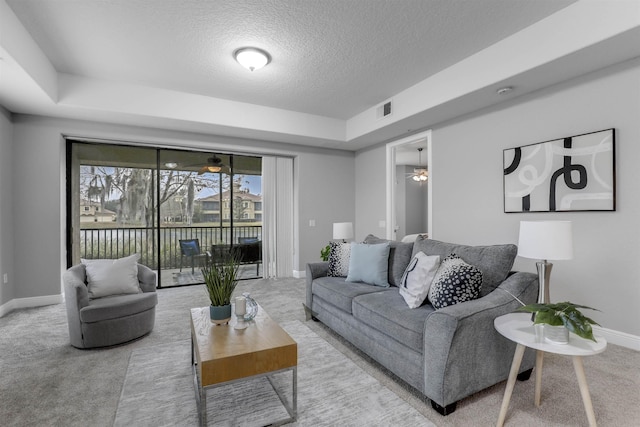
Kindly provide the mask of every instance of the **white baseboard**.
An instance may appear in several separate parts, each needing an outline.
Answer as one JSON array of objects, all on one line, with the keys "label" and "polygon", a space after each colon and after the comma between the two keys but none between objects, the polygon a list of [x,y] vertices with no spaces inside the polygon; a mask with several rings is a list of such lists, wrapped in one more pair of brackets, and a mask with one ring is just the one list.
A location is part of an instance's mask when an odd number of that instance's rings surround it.
[{"label": "white baseboard", "polygon": [[306,270],[300,271],[294,270],[293,273],[293,277],[296,278],[305,278],[306,276]]},{"label": "white baseboard", "polygon": [[597,326],[594,326],[593,329],[596,334],[600,335],[606,339],[608,343],[617,345],[628,348],[633,350],[640,351],[640,336],[637,336],[626,333]]},{"label": "white baseboard", "polygon": [[28,308],[43,306],[62,303],[63,299],[61,294],[54,295],[35,297],[21,298],[13,299],[4,304],[0,308],[0,317],[4,316],[10,312],[17,309]]}]

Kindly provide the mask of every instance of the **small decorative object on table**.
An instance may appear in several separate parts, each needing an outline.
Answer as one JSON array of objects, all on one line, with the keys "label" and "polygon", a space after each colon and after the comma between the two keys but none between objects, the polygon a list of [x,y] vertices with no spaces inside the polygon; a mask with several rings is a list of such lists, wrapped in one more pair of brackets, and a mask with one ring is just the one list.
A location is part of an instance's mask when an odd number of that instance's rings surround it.
[{"label": "small decorative object on table", "polygon": [[235,313],[237,320],[234,329],[246,329],[248,325],[245,321],[246,307],[247,299],[243,296],[235,298]]},{"label": "small decorative object on table", "polygon": [[203,267],[202,270],[206,288],[211,302],[210,311],[210,315],[212,322],[218,325],[227,324],[231,317],[231,297],[236,287],[239,267],[239,262],[232,254],[223,259],[220,263],[210,266]]},{"label": "small decorative object on table", "polygon": [[553,304],[542,304],[538,303],[526,305],[517,310],[534,313],[534,325],[544,324],[544,337],[547,342],[558,344],[568,344],[570,331],[581,337],[596,342],[593,333],[591,325],[599,325],[597,322],[583,315],[579,308],[597,310],[590,307],[574,304],[570,302],[562,302]]},{"label": "small decorative object on table", "polygon": [[243,296],[246,302],[246,310],[244,316],[244,322],[248,322],[254,319],[258,312],[258,305],[256,301],[252,298],[248,292],[243,292]]}]

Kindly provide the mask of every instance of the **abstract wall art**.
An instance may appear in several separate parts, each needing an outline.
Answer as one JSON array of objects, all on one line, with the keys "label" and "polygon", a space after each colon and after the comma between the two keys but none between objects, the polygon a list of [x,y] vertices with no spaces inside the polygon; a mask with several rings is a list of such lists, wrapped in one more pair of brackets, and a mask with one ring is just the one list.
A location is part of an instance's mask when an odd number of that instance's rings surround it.
[{"label": "abstract wall art", "polygon": [[615,211],[615,129],[609,129],[580,135],[503,150],[504,182],[504,209],[505,213],[520,212],[558,212],[581,211]]}]

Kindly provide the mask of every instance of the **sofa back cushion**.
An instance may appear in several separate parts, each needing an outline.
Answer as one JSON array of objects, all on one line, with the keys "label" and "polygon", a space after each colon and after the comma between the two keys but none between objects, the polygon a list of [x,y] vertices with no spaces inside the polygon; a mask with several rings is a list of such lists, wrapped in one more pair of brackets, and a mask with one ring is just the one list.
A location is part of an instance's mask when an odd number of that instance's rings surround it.
[{"label": "sofa back cushion", "polygon": [[451,254],[454,253],[468,263],[478,268],[482,273],[483,281],[480,296],[484,296],[490,293],[506,279],[513,265],[517,252],[517,246],[513,244],[494,245],[486,246],[470,246],[443,242],[431,239],[426,239],[422,237],[418,237],[413,247],[413,255],[420,251],[424,252],[427,255],[440,255],[442,259]]},{"label": "sofa back cushion", "polygon": [[370,234],[364,239],[364,243],[371,244],[385,243],[389,241],[390,248],[388,264],[388,284],[395,286],[399,286],[405,270],[412,258],[413,242],[407,243],[403,243],[380,238]]}]

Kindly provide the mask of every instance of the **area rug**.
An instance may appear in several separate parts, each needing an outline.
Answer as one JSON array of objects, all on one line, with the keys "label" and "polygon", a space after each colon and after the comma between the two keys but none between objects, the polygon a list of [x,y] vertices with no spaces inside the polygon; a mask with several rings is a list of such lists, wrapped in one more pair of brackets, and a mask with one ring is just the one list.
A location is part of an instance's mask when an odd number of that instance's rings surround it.
[{"label": "area rug", "polygon": [[[407,425],[435,426],[417,411],[385,386],[367,373],[300,321],[291,321],[281,325],[298,344],[298,420],[290,425],[305,426],[374,426]],[[190,340],[185,340],[135,350],[131,355],[115,419],[114,426],[198,426],[191,368]],[[263,426],[288,415],[267,380],[257,379],[208,390],[207,395],[207,416],[210,426]],[[273,381],[291,396],[291,373],[282,373]]]}]

